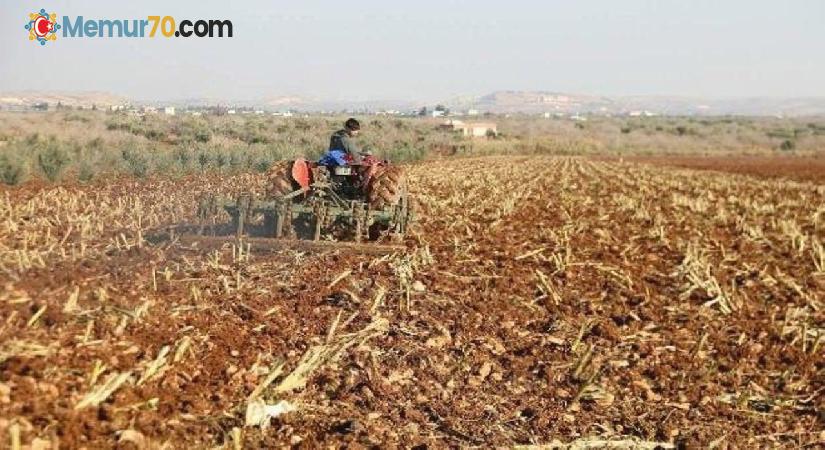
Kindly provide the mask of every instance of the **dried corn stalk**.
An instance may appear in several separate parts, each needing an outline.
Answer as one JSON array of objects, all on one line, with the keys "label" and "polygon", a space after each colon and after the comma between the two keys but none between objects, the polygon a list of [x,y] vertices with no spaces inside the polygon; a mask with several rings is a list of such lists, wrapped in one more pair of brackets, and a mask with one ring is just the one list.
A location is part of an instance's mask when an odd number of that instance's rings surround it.
[{"label": "dried corn stalk", "polygon": [[357,332],[338,336],[328,343],[312,347],[303,355],[295,369],[274,388],[275,392],[282,393],[303,388],[313,372],[322,366],[335,360],[350,347],[382,334],[388,330],[388,320],[379,317],[363,329]]},{"label": "dried corn stalk", "polygon": [[78,410],[88,407],[96,407],[105,400],[131,378],[131,372],[123,372],[121,373],[115,373],[109,376],[103,384],[93,389],[81,399],[81,400],[73,409]]}]

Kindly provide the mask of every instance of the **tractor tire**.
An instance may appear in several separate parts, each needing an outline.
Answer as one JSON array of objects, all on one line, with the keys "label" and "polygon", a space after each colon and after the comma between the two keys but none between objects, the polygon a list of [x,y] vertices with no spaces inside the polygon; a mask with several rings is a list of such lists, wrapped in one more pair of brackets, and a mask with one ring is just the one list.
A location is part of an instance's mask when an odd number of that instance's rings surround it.
[{"label": "tractor tire", "polygon": [[266,185],[266,194],[267,198],[276,198],[290,193],[297,190],[296,184],[293,179],[292,172],[293,161],[281,161],[276,163],[265,173]]},{"label": "tractor tire", "polygon": [[403,169],[397,166],[390,166],[385,169],[374,176],[369,185],[367,200],[371,210],[379,210],[396,205],[399,201],[402,194],[406,189],[406,180]]}]

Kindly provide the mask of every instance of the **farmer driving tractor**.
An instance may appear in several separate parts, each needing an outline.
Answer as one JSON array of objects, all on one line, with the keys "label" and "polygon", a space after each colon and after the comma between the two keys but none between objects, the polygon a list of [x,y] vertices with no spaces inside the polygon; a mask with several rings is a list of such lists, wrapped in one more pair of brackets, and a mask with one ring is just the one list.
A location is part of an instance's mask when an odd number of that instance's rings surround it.
[{"label": "farmer driving tractor", "polygon": [[243,192],[233,201],[220,200],[213,196],[203,196],[197,210],[202,221],[212,220],[220,205],[232,216],[236,237],[242,236],[246,225],[256,215],[263,214],[265,232],[279,238],[300,235],[314,240],[325,239],[354,238],[356,242],[366,239],[379,239],[383,236],[401,237],[413,215],[403,168],[359,148],[354,141],[360,130],[360,123],[351,117],[345,123],[344,128],[332,134],[327,153],[317,163],[300,158],[275,162],[265,173],[265,192],[261,198],[252,192]]},{"label": "farmer driving tractor", "polygon": [[321,165],[332,167],[337,166],[345,166],[351,164],[361,164],[362,160],[361,155],[368,155],[358,147],[353,138],[357,136],[360,130],[360,123],[354,118],[349,118],[345,123],[344,128],[334,133],[331,137],[328,152],[317,162]]}]

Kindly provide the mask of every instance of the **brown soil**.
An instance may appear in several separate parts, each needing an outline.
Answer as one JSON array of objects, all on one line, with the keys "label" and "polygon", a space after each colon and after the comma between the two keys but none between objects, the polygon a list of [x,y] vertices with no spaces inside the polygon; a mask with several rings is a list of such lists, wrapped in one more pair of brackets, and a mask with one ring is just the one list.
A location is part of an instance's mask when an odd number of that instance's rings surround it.
[{"label": "brown soil", "polygon": [[[817,269],[816,243],[825,243],[825,190],[820,186],[576,158],[481,158],[427,163],[407,168],[411,188],[422,205],[419,223],[402,250],[385,256],[350,249],[261,246],[245,256],[220,239],[178,239],[169,227],[195,220],[197,196],[206,191],[226,195],[263,186],[263,176],[116,183],[98,188],[23,187],[0,194],[0,339],[0,442],[6,445],[14,428],[25,445],[41,438],[66,448],[129,447],[137,435],[148,445],[198,449],[232,444],[236,427],[246,447],[488,447],[598,439],[634,439],[700,448],[712,444],[737,448],[817,446],[825,440],[825,276]],[[310,347],[339,339],[381,320],[389,322],[387,331],[356,343],[309,375],[306,387],[276,394],[281,375],[262,395],[269,404],[286,399],[299,409],[271,420],[270,428],[244,427],[247,398],[281,360],[288,375]],[[132,376],[99,405],[75,409],[85,394],[119,372]],[[139,383],[166,345],[170,351],[157,374]]]},{"label": "brown soil", "polygon": [[709,170],[741,174],[767,178],[781,178],[799,181],[808,181],[822,184],[825,183],[825,157],[764,156],[658,156],[654,157],[629,157],[624,159],[629,162],[668,166],[700,170]]}]

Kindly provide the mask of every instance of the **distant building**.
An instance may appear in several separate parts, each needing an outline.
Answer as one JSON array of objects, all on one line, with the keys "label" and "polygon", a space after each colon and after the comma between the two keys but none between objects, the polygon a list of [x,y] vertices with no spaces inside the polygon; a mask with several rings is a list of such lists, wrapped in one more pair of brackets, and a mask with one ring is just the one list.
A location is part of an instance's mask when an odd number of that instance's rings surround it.
[{"label": "distant building", "polygon": [[164,113],[167,115],[175,115],[175,107],[171,106],[168,106],[164,108]]},{"label": "distant building", "polygon": [[474,137],[483,137],[498,136],[497,128],[497,124],[490,122],[479,122],[475,123],[469,123],[465,129],[464,134]]},{"label": "distant building", "polygon": [[156,114],[157,112],[157,108],[150,106],[145,106],[142,108],[142,112],[145,114]]},{"label": "distant building", "polygon": [[443,129],[461,133],[463,136],[474,137],[484,137],[497,136],[497,124],[490,122],[477,122],[465,123],[459,120],[449,120],[439,126],[442,130]]},{"label": "distant building", "polygon": [[431,110],[431,115],[433,118],[442,117],[445,115],[445,111],[441,110],[433,110],[432,112]]},{"label": "distant building", "polygon": [[467,116],[477,116],[479,115],[479,111],[476,109],[468,109],[467,112]]},{"label": "distant building", "polygon": [[234,109],[229,109],[227,112],[227,114],[233,115],[236,114],[236,110]]}]

